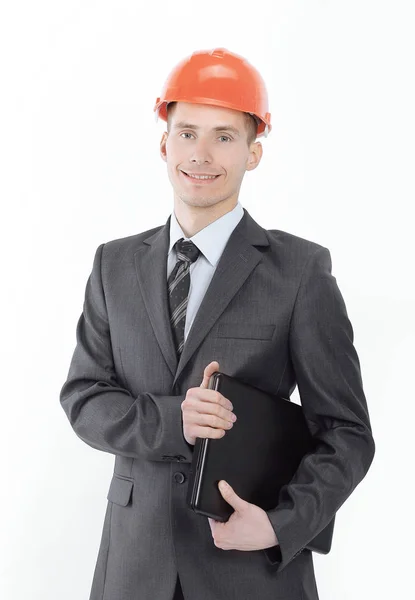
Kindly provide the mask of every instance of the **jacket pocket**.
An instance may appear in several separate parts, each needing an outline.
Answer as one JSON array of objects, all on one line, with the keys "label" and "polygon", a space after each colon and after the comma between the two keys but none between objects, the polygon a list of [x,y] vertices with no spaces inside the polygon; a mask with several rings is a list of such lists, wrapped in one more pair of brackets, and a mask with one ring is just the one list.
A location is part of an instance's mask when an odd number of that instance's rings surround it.
[{"label": "jacket pocket", "polygon": [[275,324],[238,323],[219,323],[217,327],[216,337],[229,338],[261,339],[266,340],[272,339],[275,328]]},{"label": "jacket pocket", "polygon": [[109,501],[117,504],[123,506],[127,506],[130,501],[134,482],[132,479],[125,479],[117,475],[113,475],[107,497]]}]

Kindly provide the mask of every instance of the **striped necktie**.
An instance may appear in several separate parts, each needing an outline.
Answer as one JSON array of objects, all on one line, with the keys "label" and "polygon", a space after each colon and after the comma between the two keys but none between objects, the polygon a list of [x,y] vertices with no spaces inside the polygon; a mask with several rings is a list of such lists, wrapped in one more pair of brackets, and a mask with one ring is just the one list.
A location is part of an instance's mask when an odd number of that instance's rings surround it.
[{"label": "striped necktie", "polygon": [[190,284],[190,264],[197,260],[201,250],[192,242],[182,238],[176,242],[175,247],[177,254],[177,262],[168,279],[168,293],[170,312],[170,320],[177,353],[179,358],[184,345],[184,333],[186,314]]}]

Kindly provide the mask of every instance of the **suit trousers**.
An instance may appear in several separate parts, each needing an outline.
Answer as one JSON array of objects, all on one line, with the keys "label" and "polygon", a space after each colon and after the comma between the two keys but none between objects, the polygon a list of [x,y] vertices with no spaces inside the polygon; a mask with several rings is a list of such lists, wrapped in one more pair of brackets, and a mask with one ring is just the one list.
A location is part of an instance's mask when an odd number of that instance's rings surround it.
[{"label": "suit trousers", "polygon": [[180,582],[179,576],[177,576],[176,588],[175,589],[173,600],[184,600],[184,598]]}]

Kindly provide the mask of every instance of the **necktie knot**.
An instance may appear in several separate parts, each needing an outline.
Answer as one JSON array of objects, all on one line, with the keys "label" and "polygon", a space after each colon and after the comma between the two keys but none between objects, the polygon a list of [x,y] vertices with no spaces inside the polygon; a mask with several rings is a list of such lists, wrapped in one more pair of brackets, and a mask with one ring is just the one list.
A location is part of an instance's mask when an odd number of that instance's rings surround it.
[{"label": "necktie knot", "polygon": [[181,239],[176,242],[175,246],[177,254],[177,260],[183,261],[185,262],[192,263],[197,260],[200,253],[199,249],[192,241]]}]

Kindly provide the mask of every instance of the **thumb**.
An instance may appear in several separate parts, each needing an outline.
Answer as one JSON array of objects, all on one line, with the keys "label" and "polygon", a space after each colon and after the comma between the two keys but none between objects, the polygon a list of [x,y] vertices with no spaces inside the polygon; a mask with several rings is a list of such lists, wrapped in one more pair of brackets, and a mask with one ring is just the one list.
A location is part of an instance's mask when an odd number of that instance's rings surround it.
[{"label": "thumb", "polygon": [[208,388],[209,379],[214,372],[219,370],[219,364],[217,361],[213,361],[206,366],[204,370],[204,374],[202,384],[199,386],[203,388]]},{"label": "thumb", "polygon": [[220,493],[225,500],[237,511],[242,511],[246,506],[247,502],[237,495],[231,486],[225,480],[220,480],[218,485]]}]

